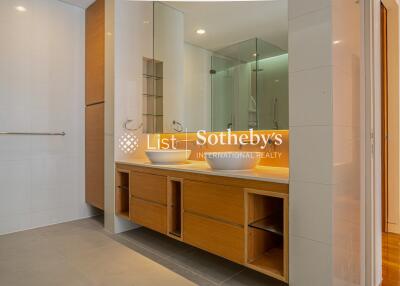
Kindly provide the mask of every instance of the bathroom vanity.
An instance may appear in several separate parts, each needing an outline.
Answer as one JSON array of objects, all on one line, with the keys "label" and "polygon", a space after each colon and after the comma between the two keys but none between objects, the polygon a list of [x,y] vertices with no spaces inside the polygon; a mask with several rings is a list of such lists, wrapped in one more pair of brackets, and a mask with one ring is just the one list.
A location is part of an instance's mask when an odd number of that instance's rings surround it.
[{"label": "bathroom vanity", "polygon": [[[119,117],[115,125],[124,127],[116,133],[116,140],[119,144],[116,150],[116,172],[115,211],[118,216],[125,219],[288,283],[288,168],[266,167],[271,166],[288,166],[289,90],[289,57],[287,46],[287,29],[283,30],[279,38],[264,32],[274,21],[274,27],[288,27],[287,3],[278,0],[273,9],[268,1],[255,1],[245,5],[252,5],[254,14],[260,10],[259,18],[252,17],[244,22],[228,20],[226,15],[242,15],[243,11],[238,3],[230,2],[181,2],[153,2],[143,26],[143,35],[152,35],[148,38],[142,37],[140,42],[149,41],[139,51],[144,50],[144,54],[131,55],[136,68],[134,74],[123,80],[123,84],[133,79],[137,82],[141,94],[132,92],[123,97],[117,96]],[[259,166],[249,171],[219,171],[211,169],[205,161],[193,161],[178,165],[152,165],[145,160],[127,159],[147,155],[152,162],[165,163],[164,156],[179,157],[183,150],[184,159],[202,160],[201,154],[210,161],[207,153],[252,152],[264,154]],[[252,134],[271,135],[265,142],[248,137],[240,141],[207,140],[204,144],[198,143],[197,136],[206,133],[211,139],[227,137],[232,133],[239,136]],[[141,134],[147,134],[147,144],[137,148]],[[230,161],[221,167],[242,169],[251,167],[236,166]],[[198,27],[198,19],[204,19],[208,27]],[[160,144],[165,140],[173,143],[167,147]],[[132,98],[133,105],[121,99]],[[280,144],[274,136],[282,134]],[[264,17],[267,11],[275,17]],[[221,169],[214,160],[214,168]],[[136,77],[139,70],[142,74],[140,78]],[[264,26],[259,23],[268,19]]]},{"label": "bathroom vanity", "polygon": [[180,165],[153,165],[142,160],[131,160],[116,163],[116,188],[115,209],[118,216],[178,240],[258,271],[282,281],[288,282],[288,168],[259,167],[249,171],[217,171],[209,169],[205,162],[195,161]]}]

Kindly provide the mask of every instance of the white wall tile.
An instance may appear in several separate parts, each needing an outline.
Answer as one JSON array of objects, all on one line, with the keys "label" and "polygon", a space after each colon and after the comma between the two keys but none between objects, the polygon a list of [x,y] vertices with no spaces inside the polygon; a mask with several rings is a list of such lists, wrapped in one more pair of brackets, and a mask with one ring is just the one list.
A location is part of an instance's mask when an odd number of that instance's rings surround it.
[{"label": "white wall tile", "polygon": [[329,0],[301,0],[303,1],[295,0],[289,0],[289,19],[292,19],[303,15],[312,12],[325,8],[329,6],[331,1]]},{"label": "white wall tile", "polygon": [[[31,138],[27,137],[22,137],[18,135],[3,135],[0,139],[0,161],[25,160],[29,160],[31,156]],[[9,130],[4,130],[7,131]]]},{"label": "white wall tile", "polygon": [[0,234],[5,234],[24,230],[30,228],[31,222],[30,216],[27,214],[16,214],[18,215],[5,216],[1,216],[0,219]]},{"label": "white wall tile", "polygon": [[290,176],[291,180],[307,182],[312,182],[324,184],[330,184],[332,181],[332,158],[333,154],[332,143],[332,127],[328,126],[304,126],[300,127],[290,127],[290,148],[289,152],[290,156]]},{"label": "white wall tile", "polygon": [[355,1],[341,0],[332,0],[332,20],[333,24],[332,29],[333,49],[332,53],[334,66],[351,75],[353,68],[357,67],[359,69],[360,62],[361,48],[360,15],[361,4]]},{"label": "white wall tile", "polygon": [[335,66],[333,69],[333,80],[334,84],[333,93],[333,121],[334,125],[355,126],[360,127],[360,74],[359,76],[360,69],[359,64],[357,68],[356,65],[353,70],[349,73],[340,68]]},{"label": "white wall tile", "polygon": [[68,134],[64,137],[36,136],[0,136],[0,230],[0,234],[85,217],[91,214],[90,208],[85,204],[84,195],[84,10],[52,0],[37,0],[22,2],[27,11],[22,13],[15,10],[16,1],[0,1],[0,31],[3,39],[0,52],[0,131],[28,131],[43,132],[64,131]]},{"label": "white wall tile", "polygon": [[291,181],[292,188],[291,188],[289,197],[290,215],[291,219],[290,224],[291,235],[297,236],[321,242],[328,243],[332,243],[332,189],[331,185],[326,185],[320,184]]},{"label": "white wall tile", "polygon": [[332,71],[331,67],[321,67],[323,68],[318,68],[300,71],[292,73],[289,76],[290,95],[289,98],[290,126],[327,125],[332,123]]},{"label": "white wall tile", "polygon": [[22,160],[18,161],[0,161],[0,218],[2,217],[28,213],[30,208],[31,188],[30,181],[31,183],[31,174],[30,165],[28,160]]},{"label": "white wall tile", "polygon": [[289,285],[300,286],[320,285],[327,286],[333,285],[330,277],[332,277],[332,246],[328,244],[318,242],[294,236],[290,236],[290,260],[289,260],[291,272],[289,277],[290,281]]},{"label": "white wall tile", "polygon": [[[290,106],[290,222],[290,285],[360,285],[361,262],[360,205],[360,70],[360,6],[353,1],[341,0],[326,1],[322,0],[289,0],[289,34]],[[326,94],[325,101],[317,95]]]},{"label": "white wall tile", "polygon": [[291,72],[319,67],[332,65],[331,31],[331,10],[327,8],[293,19],[289,21],[289,71]]}]

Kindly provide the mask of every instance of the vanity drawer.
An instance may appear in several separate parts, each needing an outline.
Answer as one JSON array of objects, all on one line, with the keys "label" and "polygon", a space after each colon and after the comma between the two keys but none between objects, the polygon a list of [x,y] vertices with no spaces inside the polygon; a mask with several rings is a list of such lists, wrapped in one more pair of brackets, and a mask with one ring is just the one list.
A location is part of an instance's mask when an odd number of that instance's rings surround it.
[{"label": "vanity drawer", "polygon": [[167,177],[163,176],[143,173],[133,172],[131,182],[131,195],[138,198],[166,205],[167,199]]},{"label": "vanity drawer", "polygon": [[159,204],[138,199],[131,197],[130,202],[130,218],[133,222],[143,226],[159,232],[165,234],[167,233],[167,210],[165,206]]},{"label": "vanity drawer", "polygon": [[201,214],[224,221],[242,225],[244,224],[244,193],[242,189],[237,187],[199,182],[196,181],[184,180],[183,204],[185,211]]},{"label": "vanity drawer", "polygon": [[244,263],[244,229],[241,227],[218,221],[198,215],[185,212],[184,215],[184,242],[238,263]]}]

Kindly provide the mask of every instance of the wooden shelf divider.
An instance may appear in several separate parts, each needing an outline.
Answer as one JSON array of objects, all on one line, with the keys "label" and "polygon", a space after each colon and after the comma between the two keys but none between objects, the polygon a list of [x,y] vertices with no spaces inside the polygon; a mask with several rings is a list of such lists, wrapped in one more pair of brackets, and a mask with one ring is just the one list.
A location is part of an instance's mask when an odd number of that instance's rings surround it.
[{"label": "wooden shelf divider", "polygon": [[130,192],[130,187],[129,189],[130,181],[130,172],[129,170],[117,169],[116,172],[116,187],[117,185],[115,192],[115,209],[116,215],[117,215],[122,218],[129,220],[130,218],[129,212]]},{"label": "wooden shelf divider", "polygon": [[167,198],[167,221],[168,219],[167,234],[171,237],[179,240],[183,240],[183,231],[182,233],[183,225],[182,201],[183,199],[183,179],[179,178],[168,177]]}]

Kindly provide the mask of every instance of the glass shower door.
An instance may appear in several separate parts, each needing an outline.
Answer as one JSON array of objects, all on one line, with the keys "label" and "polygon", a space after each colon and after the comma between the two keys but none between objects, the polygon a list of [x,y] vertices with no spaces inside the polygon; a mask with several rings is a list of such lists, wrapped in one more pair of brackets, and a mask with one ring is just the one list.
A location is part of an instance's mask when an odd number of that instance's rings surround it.
[{"label": "glass shower door", "polygon": [[257,113],[256,104],[256,99],[252,97],[251,72],[252,68],[251,63],[256,60],[256,39],[250,39],[221,49],[215,52],[212,57],[211,71],[212,89],[212,131],[218,131],[225,130],[229,128],[233,130],[246,130],[250,128],[256,129],[256,125],[250,124],[250,107],[252,107],[252,123],[256,122]]},{"label": "glass shower door", "polygon": [[219,55],[213,55],[211,58],[211,68],[210,72],[211,76],[212,100],[211,101],[212,116],[211,123],[212,131],[220,131],[229,129],[233,129],[234,91],[234,79],[232,67],[232,60]]},{"label": "glass shower door", "polygon": [[236,130],[261,129],[265,130],[276,129],[288,129],[288,53],[279,48],[259,39],[255,38],[226,47],[213,53],[211,61],[212,115],[212,131],[222,131],[228,129]]}]

